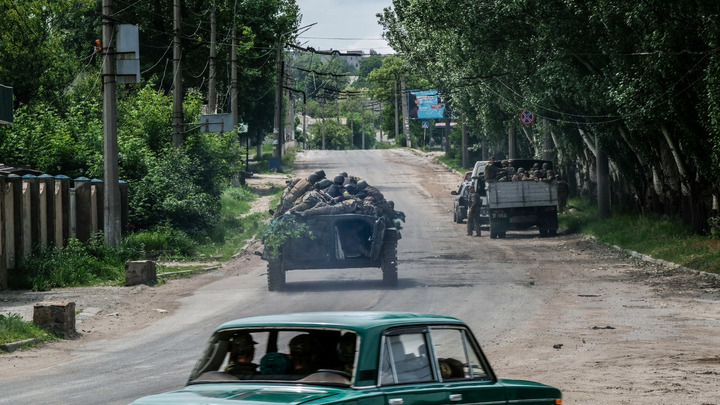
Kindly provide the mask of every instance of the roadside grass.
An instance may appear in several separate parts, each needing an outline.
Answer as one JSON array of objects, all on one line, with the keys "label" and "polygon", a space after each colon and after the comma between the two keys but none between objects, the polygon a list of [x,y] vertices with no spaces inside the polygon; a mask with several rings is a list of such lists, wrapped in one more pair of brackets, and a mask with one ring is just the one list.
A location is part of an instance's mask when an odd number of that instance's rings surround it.
[{"label": "roadside grass", "polygon": [[[11,313],[7,315],[0,315],[0,344],[4,344],[26,340],[35,338],[43,342],[48,341],[57,340],[58,337],[40,328],[31,322],[26,321],[18,314]],[[23,346],[33,346],[33,343],[28,343]]]},{"label": "roadside grass", "polygon": [[597,208],[592,202],[575,199],[571,199],[565,212],[561,213],[558,218],[560,227],[572,232],[580,233],[595,237],[598,242],[638,252],[656,258],[697,270],[711,273],[720,274],[720,240],[708,236],[694,235],[689,227],[677,221],[662,216],[644,216],[634,213],[618,213],[599,221]]}]

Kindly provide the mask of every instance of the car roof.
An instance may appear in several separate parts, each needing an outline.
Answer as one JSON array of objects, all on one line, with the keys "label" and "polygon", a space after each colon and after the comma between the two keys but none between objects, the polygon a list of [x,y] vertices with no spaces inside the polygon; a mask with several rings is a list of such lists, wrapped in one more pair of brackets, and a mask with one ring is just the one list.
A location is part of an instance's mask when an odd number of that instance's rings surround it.
[{"label": "car roof", "polygon": [[334,312],[310,312],[264,315],[238,319],[227,322],[219,326],[216,331],[235,328],[266,327],[314,327],[343,328],[357,331],[395,326],[426,324],[448,324],[465,325],[462,321],[453,317],[423,313],[403,312],[357,311],[336,311]]}]

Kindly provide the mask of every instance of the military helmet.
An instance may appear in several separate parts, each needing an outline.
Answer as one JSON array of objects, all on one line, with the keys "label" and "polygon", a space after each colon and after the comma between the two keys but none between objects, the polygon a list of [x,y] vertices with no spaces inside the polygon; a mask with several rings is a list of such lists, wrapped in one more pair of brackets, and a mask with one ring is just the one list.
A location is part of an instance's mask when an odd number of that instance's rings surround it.
[{"label": "military helmet", "polygon": [[533,169],[540,169],[540,167],[541,167],[539,163],[535,163],[533,166]]},{"label": "military helmet", "polygon": [[319,170],[313,173],[318,176],[318,179],[322,179],[325,178],[326,175],[324,171],[323,170]]},{"label": "military helmet", "polygon": [[517,171],[519,173],[524,173],[526,172],[524,168],[520,167]]},{"label": "military helmet", "polygon": [[537,170],[534,172],[534,176],[540,178],[538,177],[542,177],[542,172],[541,170]]},{"label": "military helmet", "polygon": [[319,176],[317,174],[313,173],[307,177],[307,181],[308,181],[313,184],[319,180]]},{"label": "military helmet", "polygon": [[503,167],[507,167],[509,164],[508,160],[502,160],[501,163]]},{"label": "military helmet", "polygon": [[314,343],[312,337],[308,334],[302,334],[296,336],[292,338],[289,344],[290,353],[294,356],[308,356],[312,354],[314,350]]},{"label": "military helmet", "polygon": [[333,182],[336,184],[343,184],[345,179],[343,176],[337,175],[339,176],[334,177]]},{"label": "military helmet", "polygon": [[247,353],[253,350],[254,345],[258,343],[254,341],[249,333],[245,332],[242,332],[235,335],[231,343],[233,350],[237,353]]},{"label": "military helmet", "polygon": [[348,176],[347,172],[340,172],[339,175],[340,176],[347,178]]},{"label": "military helmet", "polygon": [[322,179],[322,180],[315,184],[318,189],[324,189],[330,187],[333,183],[328,179]]},{"label": "military helmet", "polygon": [[359,180],[356,184],[358,192],[364,190],[368,185],[368,183],[364,180]]},{"label": "military helmet", "polygon": [[345,189],[352,195],[356,194],[358,192],[357,187],[357,186],[353,184],[349,184],[345,186]]},{"label": "military helmet", "polygon": [[553,170],[547,170],[547,175],[554,175],[554,174]]},{"label": "military helmet", "polygon": [[550,164],[546,162],[542,164],[542,169],[547,170],[550,168]]}]

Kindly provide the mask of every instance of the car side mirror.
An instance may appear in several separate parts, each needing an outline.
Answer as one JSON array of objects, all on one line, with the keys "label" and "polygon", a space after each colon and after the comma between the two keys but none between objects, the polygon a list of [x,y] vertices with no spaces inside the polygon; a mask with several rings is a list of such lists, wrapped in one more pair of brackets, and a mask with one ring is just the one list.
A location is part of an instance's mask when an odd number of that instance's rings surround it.
[{"label": "car side mirror", "polygon": [[270,211],[268,211],[270,215],[274,215],[275,214],[275,210],[271,209],[268,210]]},{"label": "car side mirror", "polygon": [[453,190],[450,194],[453,195],[457,195],[458,194],[457,191]]}]

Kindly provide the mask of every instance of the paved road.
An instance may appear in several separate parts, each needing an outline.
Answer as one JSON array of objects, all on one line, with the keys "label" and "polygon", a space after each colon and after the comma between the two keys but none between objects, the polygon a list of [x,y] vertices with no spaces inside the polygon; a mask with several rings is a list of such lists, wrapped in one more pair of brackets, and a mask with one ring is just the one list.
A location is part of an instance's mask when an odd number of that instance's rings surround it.
[{"label": "paved road", "polygon": [[[557,384],[567,380],[553,381],[553,376],[582,366],[588,361],[554,356],[552,344],[581,332],[582,342],[572,355],[580,356],[600,346],[585,345],[588,322],[604,326],[615,320],[603,305],[615,304],[610,289],[628,265],[614,258],[603,257],[601,266],[612,271],[612,278],[603,278],[602,291],[586,290],[599,285],[595,280],[584,280],[585,270],[551,274],[548,269],[595,269],[594,259],[577,249],[559,247],[573,242],[565,237],[539,238],[536,231],[508,233],[506,240],[491,240],[485,233],[481,238],[465,236],[465,226],[452,223],[450,190],[456,189],[460,177],[440,165],[402,150],[376,150],[372,151],[309,151],[300,154],[296,160],[297,174],[305,174],[323,168],[330,177],[341,171],[359,176],[376,186],[408,216],[398,248],[399,284],[397,289],[384,289],[380,269],[291,271],[287,275],[287,292],[267,292],[265,263],[256,257],[212,273],[217,279],[180,300],[180,306],[147,327],[114,339],[79,345],[67,362],[25,372],[20,364],[0,363],[18,369],[16,376],[0,379],[0,404],[34,403],[39,404],[123,404],[141,396],[182,387],[211,330],[226,320],[251,315],[300,311],[331,310],[408,310],[452,315],[467,321],[483,344],[506,354],[494,362],[521,373],[512,376],[535,379],[538,373],[545,373],[539,381]],[[672,322],[661,312],[648,319],[647,312],[636,312],[637,318],[627,318],[627,333],[636,333],[633,328],[652,332],[653,328],[643,326],[642,320]],[[623,285],[625,295],[639,294],[648,302],[655,299],[648,288]],[[621,387],[628,378],[610,368],[604,378],[618,380],[611,385]],[[546,319],[567,319],[551,326],[533,321],[542,315]],[[580,391],[594,404],[595,390]],[[542,274],[547,274],[548,282],[535,283]],[[526,362],[524,351],[531,352],[533,357]],[[568,295],[568,302],[555,302],[564,295]],[[592,300],[592,307],[583,307],[585,300]],[[613,310],[627,312],[623,304]],[[557,312],[566,305],[573,307],[564,312]],[[549,362],[556,368],[551,370],[543,366]],[[48,349],[34,351],[40,357]],[[543,347],[535,347],[534,340],[542,342]],[[623,344],[623,339],[611,344]],[[534,376],[527,367],[534,368]]]}]

